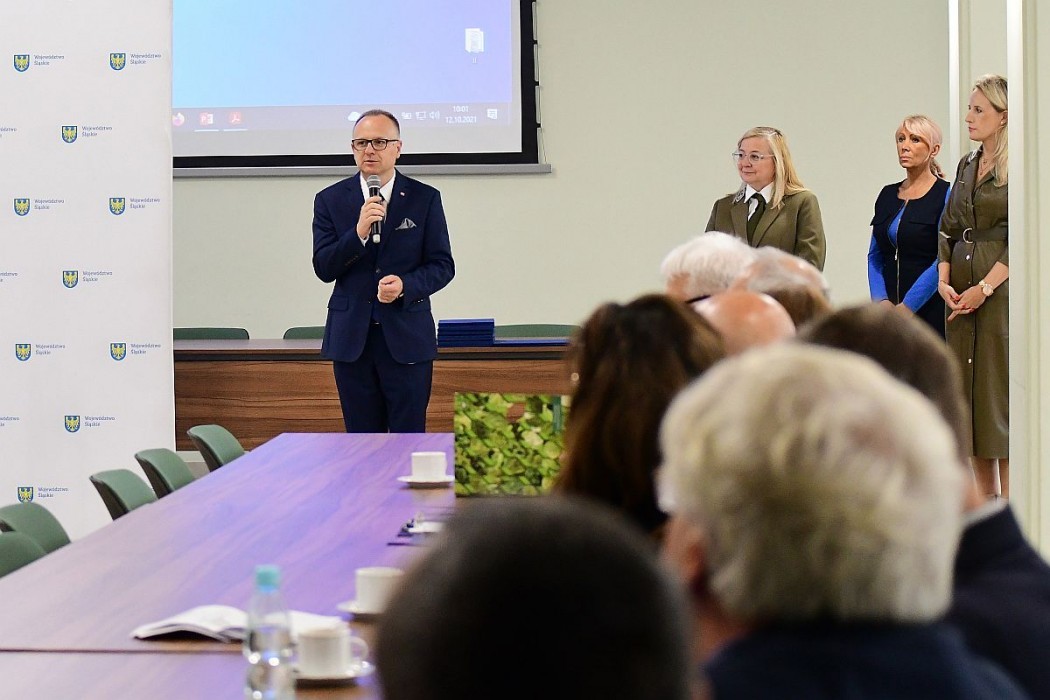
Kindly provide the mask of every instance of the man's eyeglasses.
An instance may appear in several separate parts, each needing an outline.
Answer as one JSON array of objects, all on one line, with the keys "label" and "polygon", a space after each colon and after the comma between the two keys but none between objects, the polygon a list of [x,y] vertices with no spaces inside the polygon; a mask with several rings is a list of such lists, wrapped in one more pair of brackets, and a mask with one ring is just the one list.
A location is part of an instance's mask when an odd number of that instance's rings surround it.
[{"label": "man's eyeglasses", "polygon": [[353,150],[360,152],[365,150],[370,144],[375,151],[381,151],[386,149],[389,143],[396,142],[400,142],[400,139],[374,138],[376,139],[352,139],[351,144]]},{"label": "man's eyeglasses", "polygon": [[747,153],[739,150],[733,152],[731,155],[734,161],[738,163],[745,158],[753,165],[757,165],[762,161],[768,158],[773,158],[773,156],[756,153],[757,152]]}]

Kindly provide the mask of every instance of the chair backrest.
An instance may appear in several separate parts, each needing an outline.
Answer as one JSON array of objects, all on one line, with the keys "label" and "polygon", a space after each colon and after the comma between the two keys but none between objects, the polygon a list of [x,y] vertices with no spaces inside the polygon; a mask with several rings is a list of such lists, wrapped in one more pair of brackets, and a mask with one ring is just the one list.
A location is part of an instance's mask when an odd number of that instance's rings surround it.
[{"label": "chair backrest", "polygon": [[173,329],[173,340],[207,340],[218,339],[245,340],[249,339],[249,334],[247,330],[243,328],[223,327],[182,327]]},{"label": "chair backrest", "polygon": [[568,324],[511,324],[495,326],[495,338],[545,338],[549,337],[558,338],[570,337],[578,330],[579,326]]},{"label": "chair backrest", "polygon": [[325,326],[302,326],[288,328],[283,335],[283,339],[323,339]]},{"label": "chair backrest", "polygon": [[211,424],[194,426],[186,432],[201,454],[210,471],[213,471],[243,455],[245,451],[234,435],[220,425]]},{"label": "chair backrest", "polygon": [[177,453],[165,448],[143,450],[137,453],[135,457],[145,473],[158,498],[161,498],[194,481],[194,475],[184,460]]},{"label": "chair backrest", "polygon": [[0,508],[0,531],[17,532],[28,536],[38,544],[45,552],[49,553],[65,545],[70,543],[70,538],[58,520],[43,506],[34,502],[12,504]]},{"label": "chair backrest", "polygon": [[0,577],[12,572],[43,557],[46,553],[42,547],[27,535],[15,532],[0,533]]},{"label": "chair backrest", "polygon": [[88,477],[99,493],[111,516],[115,520],[141,506],[156,501],[157,497],[143,479],[127,469],[118,469],[99,472]]}]

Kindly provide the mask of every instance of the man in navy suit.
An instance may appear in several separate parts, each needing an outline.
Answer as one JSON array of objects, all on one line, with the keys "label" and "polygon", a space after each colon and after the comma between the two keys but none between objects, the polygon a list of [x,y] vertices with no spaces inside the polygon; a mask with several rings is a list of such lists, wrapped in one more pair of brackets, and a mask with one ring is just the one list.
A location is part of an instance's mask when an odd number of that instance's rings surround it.
[{"label": "man in navy suit", "polygon": [[[438,190],[396,172],[395,165],[401,151],[399,123],[393,115],[380,109],[366,112],[356,121],[351,144],[359,173],[323,190],[315,196],[313,227],[313,264],[316,275],[324,282],[336,282],[329,304],[321,356],[331,359],[347,432],[423,432],[431,388],[433,361],[437,353],[430,296],[449,284],[455,273],[448,232]],[[365,180],[374,174],[381,181],[380,195],[370,197]],[[376,222],[382,227],[378,235],[370,231]]]}]

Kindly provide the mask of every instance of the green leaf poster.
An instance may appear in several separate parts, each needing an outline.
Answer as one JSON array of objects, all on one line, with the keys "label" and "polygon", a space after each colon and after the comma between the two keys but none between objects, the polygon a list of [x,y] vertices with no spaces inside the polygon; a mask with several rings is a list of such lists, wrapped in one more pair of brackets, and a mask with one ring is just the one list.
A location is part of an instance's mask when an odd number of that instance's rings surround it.
[{"label": "green leaf poster", "polygon": [[564,422],[569,402],[565,396],[505,393],[456,393],[454,423],[455,447],[455,491],[457,496],[510,495],[536,495],[549,490],[560,467],[560,458],[564,448]]}]

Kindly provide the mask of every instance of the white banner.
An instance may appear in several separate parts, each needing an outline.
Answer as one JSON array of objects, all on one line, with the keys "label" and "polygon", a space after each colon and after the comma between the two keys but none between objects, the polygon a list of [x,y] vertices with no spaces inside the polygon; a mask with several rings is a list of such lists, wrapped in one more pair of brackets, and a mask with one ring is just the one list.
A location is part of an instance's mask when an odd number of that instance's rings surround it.
[{"label": "white banner", "polygon": [[4,4],[0,37],[0,505],[30,499],[47,507],[75,539],[111,520],[88,476],[98,471],[125,467],[144,477],[132,455],[143,448],[173,447],[174,425],[171,254],[171,0],[36,0]]}]

